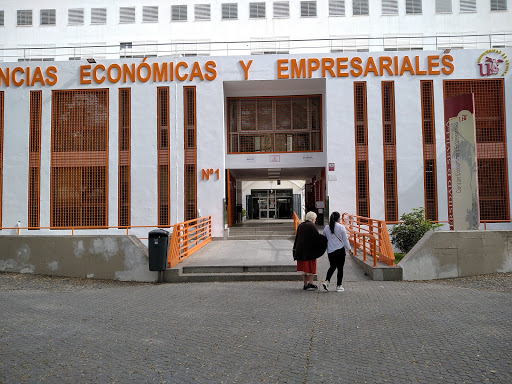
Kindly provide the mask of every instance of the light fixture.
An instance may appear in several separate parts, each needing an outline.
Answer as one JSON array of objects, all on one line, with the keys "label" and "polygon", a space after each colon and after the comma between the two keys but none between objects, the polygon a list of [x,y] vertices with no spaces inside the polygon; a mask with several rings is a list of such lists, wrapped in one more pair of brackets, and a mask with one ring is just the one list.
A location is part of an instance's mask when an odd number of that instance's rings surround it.
[{"label": "light fixture", "polygon": [[88,58],[87,61],[89,63],[96,63],[95,59],[93,58]]}]

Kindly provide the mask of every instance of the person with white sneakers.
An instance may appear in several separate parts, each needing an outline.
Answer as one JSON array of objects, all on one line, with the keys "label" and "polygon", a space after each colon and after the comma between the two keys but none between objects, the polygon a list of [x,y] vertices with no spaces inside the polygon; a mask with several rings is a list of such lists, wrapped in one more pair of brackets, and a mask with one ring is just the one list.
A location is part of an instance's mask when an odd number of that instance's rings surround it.
[{"label": "person with white sneakers", "polygon": [[326,278],[322,283],[323,288],[327,291],[329,290],[329,286],[330,280],[336,269],[338,270],[337,275],[337,281],[336,292],[343,292],[344,290],[342,283],[346,252],[345,251],[346,248],[351,255],[352,252],[346,229],[340,222],[341,214],[335,211],[330,216],[329,224],[324,227],[323,234],[328,239],[327,250],[330,266],[327,272]]}]

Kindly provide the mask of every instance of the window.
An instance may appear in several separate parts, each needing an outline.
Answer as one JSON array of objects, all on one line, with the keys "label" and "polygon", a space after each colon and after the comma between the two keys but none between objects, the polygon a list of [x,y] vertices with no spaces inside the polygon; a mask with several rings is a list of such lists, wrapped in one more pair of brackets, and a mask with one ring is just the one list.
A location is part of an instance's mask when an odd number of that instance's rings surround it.
[{"label": "window", "polygon": [[444,99],[466,93],[473,93],[475,100],[475,116],[478,177],[478,189],[481,221],[510,220],[507,161],[507,144],[505,114],[505,86],[504,79],[485,79],[481,80],[443,80]]},{"label": "window", "polygon": [[491,0],[491,11],[506,11],[507,9],[507,0]]},{"label": "window", "polygon": [[222,18],[223,20],[228,19],[237,19],[238,17],[238,11],[237,13],[238,8],[238,4],[236,3],[223,3],[222,6]]},{"label": "window", "polygon": [[68,25],[83,25],[84,23],[84,9],[82,8],[77,8],[73,9],[69,9],[68,12]]},{"label": "window", "polygon": [[92,8],[91,11],[91,24],[106,24],[107,10],[106,8]]},{"label": "window", "polygon": [[40,223],[40,175],[41,131],[41,117],[42,91],[30,91],[30,119],[29,142],[29,171],[28,204],[28,227],[39,227]]},{"label": "window", "polygon": [[425,217],[432,221],[438,221],[437,196],[437,181],[435,137],[435,128],[433,80],[423,80],[420,82],[421,87],[422,122],[423,134],[424,179]]},{"label": "window", "polygon": [[422,12],[422,1],[420,0],[406,0],[406,14],[421,14]]},{"label": "window", "polygon": [[143,16],[143,22],[146,23],[157,23],[158,21],[158,6],[143,6],[142,10]]},{"label": "window", "polygon": [[385,217],[385,220],[393,222],[398,220],[397,182],[396,155],[396,137],[395,114],[395,106],[394,85],[394,81],[382,81],[382,109],[383,131],[384,178]]},{"label": "window", "polygon": [[265,18],[266,16],[265,7],[265,3],[263,2],[259,2],[255,3],[250,3],[250,17],[251,19],[260,18]]},{"label": "window", "polygon": [[367,0],[353,0],[353,15],[369,15],[369,1]]},{"label": "window", "polygon": [[119,175],[118,186],[119,190],[118,211],[118,218],[119,226],[129,226],[130,224],[131,179],[130,172],[130,153],[131,143],[130,139],[131,123],[131,92],[130,88],[123,88],[119,90],[119,144],[118,148],[119,164]]},{"label": "window", "polygon": [[108,108],[108,89],[98,89],[96,90],[56,90],[52,92],[51,176],[50,191],[50,227],[103,227],[108,225],[108,123],[109,119]]},{"label": "window", "polygon": [[322,109],[321,96],[316,95],[308,96],[228,98],[228,134],[229,140],[228,153],[263,153],[286,152],[299,152],[322,151],[322,145],[321,119]]},{"label": "window", "polygon": [[452,0],[436,0],[435,7],[436,5],[436,13],[452,13]]},{"label": "window", "polygon": [[383,0],[382,3],[382,15],[398,15],[398,0]]},{"label": "window", "polygon": [[40,25],[56,25],[56,10],[54,9],[42,9],[40,12]]},{"label": "window", "polygon": [[211,15],[210,4],[196,4],[195,7],[195,20],[209,20],[211,19]]},{"label": "window", "polygon": [[329,16],[345,16],[345,1],[343,0],[330,0],[329,3]]},{"label": "window", "polygon": [[169,146],[169,87],[157,87],[157,146],[158,154],[157,158],[158,166],[157,180],[158,184],[158,225],[166,227],[170,226],[170,189]]},{"label": "window", "polygon": [[317,15],[316,1],[301,1],[301,17],[316,17]]},{"label": "window", "polygon": [[173,5],[171,8],[171,20],[174,21],[187,21],[187,5]]},{"label": "window", "polygon": [[120,21],[118,21],[122,24],[126,24],[135,23],[135,7],[120,7]]},{"label": "window", "polygon": [[2,10],[0,10],[0,26],[4,26],[4,11]]},{"label": "window", "polygon": [[356,167],[357,215],[365,217],[369,217],[370,213],[369,174],[368,167],[368,135],[367,112],[367,99],[366,82],[354,82],[354,100],[355,146]]},{"label": "window", "polygon": [[289,2],[287,1],[275,1],[273,4],[273,17],[276,18],[289,18]]},{"label": "window", "polygon": [[476,12],[476,0],[460,0],[460,12]]},{"label": "window", "polygon": [[197,161],[196,150],[197,146],[196,131],[196,87],[184,87],[184,130],[185,128],[184,137],[185,162],[184,167],[184,197],[185,209],[184,216],[186,221],[197,218],[197,192],[196,175]]},{"label": "window", "polygon": [[32,24],[32,10],[18,10],[17,13],[17,26],[31,26]]}]

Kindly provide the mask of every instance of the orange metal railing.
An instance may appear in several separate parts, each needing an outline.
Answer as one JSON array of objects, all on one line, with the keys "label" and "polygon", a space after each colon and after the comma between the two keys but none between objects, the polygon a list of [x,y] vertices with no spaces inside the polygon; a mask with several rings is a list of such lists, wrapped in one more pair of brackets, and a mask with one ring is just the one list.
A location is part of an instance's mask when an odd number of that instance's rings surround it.
[{"label": "orange metal railing", "polygon": [[211,241],[211,216],[207,216],[176,224],[173,227],[172,236],[170,240],[170,246],[168,260],[168,267],[172,268]]},{"label": "orange metal railing", "polygon": [[297,229],[301,222],[301,221],[296,213],[297,212],[293,212],[293,216],[294,224],[293,223],[294,227],[296,233],[297,231]]},{"label": "orange metal railing", "polygon": [[377,261],[380,261],[390,266],[394,266],[395,258],[389,235],[385,221],[378,220],[344,213],[342,216],[342,220],[347,230],[349,239],[354,248],[354,255],[357,255],[358,249],[363,251],[363,260],[366,261],[368,255],[373,256],[373,266],[377,267]]}]

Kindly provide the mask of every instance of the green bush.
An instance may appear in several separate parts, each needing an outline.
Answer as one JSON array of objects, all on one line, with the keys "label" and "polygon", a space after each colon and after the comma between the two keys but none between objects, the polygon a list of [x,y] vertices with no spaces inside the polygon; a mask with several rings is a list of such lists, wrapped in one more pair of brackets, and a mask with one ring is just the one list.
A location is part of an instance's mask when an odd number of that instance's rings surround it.
[{"label": "green bush", "polygon": [[414,208],[412,212],[403,214],[400,218],[401,223],[394,226],[390,232],[392,245],[393,243],[397,248],[404,253],[408,253],[418,241],[422,238],[424,234],[430,230],[435,230],[442,226],[441,224],[432,222],[426,219],[425,218],[425,211],[423,207],[418,208]]}]

